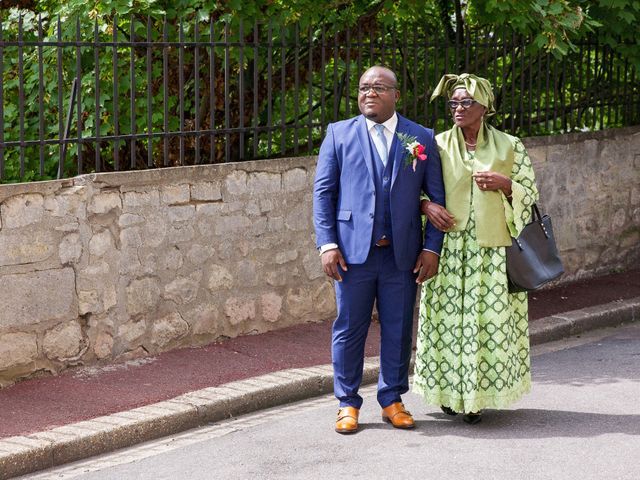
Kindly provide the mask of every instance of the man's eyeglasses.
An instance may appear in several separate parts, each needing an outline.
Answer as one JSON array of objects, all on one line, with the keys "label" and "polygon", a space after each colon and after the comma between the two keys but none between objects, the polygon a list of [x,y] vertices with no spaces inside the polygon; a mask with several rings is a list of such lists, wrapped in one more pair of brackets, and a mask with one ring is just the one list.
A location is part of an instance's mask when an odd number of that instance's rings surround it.
[{"label": "man's eyeglasses", "polygon": [[455,110],[459,107],[457,106],[462,106],[465,110],[471,107],[476,101],[472,99],[465,99],[460,101],[450,100],[446,103],[451,110]]},{"label": "man's eyeglasses", "polygon": [[383,94],[390,90],[395,89],[395,87],[387,86],[383,85],[379,85],[375,84],[377,85],[360,85],[358,88],[359,93],[362,94],[366,94],[370,92],[372,89],[377,95]]}]

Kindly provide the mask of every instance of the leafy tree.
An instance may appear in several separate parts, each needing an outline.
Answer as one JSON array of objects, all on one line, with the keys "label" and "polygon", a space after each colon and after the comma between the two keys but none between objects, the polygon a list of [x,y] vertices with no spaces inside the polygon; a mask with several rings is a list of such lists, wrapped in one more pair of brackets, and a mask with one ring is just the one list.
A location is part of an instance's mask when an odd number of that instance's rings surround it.
[{"label": "leafy tree", "polygon": [[[417,102],[428,108],[429,91],[443,70],[485,72],[495,80],[499,100],[513,107],[500,118],[504,125],[523,125],[522,115],[513,109],[515,98],[521,103],[527,91],[524,83],[553,63],[589,59],[587,79],[577,79],[563,73],[537,100],[528,119],[539,133],[625,123],[629,118],[594,116],[593,101],[608,101],[597,92],[604,86],[589,79],[605,78],[601,52],[581,52],[584,36],[605,30],[604,40],[622,57],[614,60],[627,78],[635,78],[627,65],[640,69],[637,29],[624,27],[637,23],[640,1],[532,0],[377,1],[257,0],[253,2],[201,0],[25,0],[12,2],[18,7],[1,11],[2,39],[17,38],[20,29],[24,40],[68,41],[143,42],[133,47],[124,44],[100,48],[99,54],[90,46],[55,48],[4,47],[4,141],[20,141],[20,117],[24,118],[23,139],[39,139],[41,123],[47,140],[59,138],[70,103],[70,87],[75,77],[81,78],[70,137],[101,137],[101,142],[70,143],[65,169],[68,173],[105,170],[291,155],[317,147],[327,121],[357,112],[353,85],[364,64],[349,45],[372,40],[370,62],[405,60],[408,49],[393,46],[399,36],[406,43],[428,32],[456,52],[442,62],[421,62],[398,73],[417,113]],[[3,180],[10,181],[54,178],[62,148],[54,145],[5,150]],[[143,43],[165,41],[218,42],[215,47],[182,48],[149,48]],[[480,49],[468,60],[459,55],[460,49],[474,34],[481,42],[495,44],[495,49]],[[159,132],[181,130],[224,129],[220,135],[199,137],[157,136]],[[579,113],[571,124],[558,125],[553,114],[567,102]],[[103,139],[126,132],[142,135],[135,143]],[[533,41],[513,44],[502,34],[504,27]],[[435,47],[419,44],[413,51],[417,58],[431,58]],[[296,126],[308,125],[312,145],[301,145]],[[435,110],[425,119],[443,129],[446,121]],[[233,129],[241,125],[255,127],[254,133],[243,134]],[[571,98],[559,98],[560,90],[574,86]],[[216,60],[213,77],[208,77],[212,51]],[[365,33],[366,40],[355,39],[356,32]],[[37,89],[42,74],[44,95]],[[224,48],[227,41],[243,47]],[[58,54],[64,67],[58,75]],[[27,167],[21,172],[21,152]],[[614,95],[616,86],[606,85]],[[299,37],[310,39],[297,43]]]},{"label": "leafy tree", "polygon": [[593,19],[602,40],[629,61],[640,73],[640,0],[582,0],[581,4],[589,16]]}]

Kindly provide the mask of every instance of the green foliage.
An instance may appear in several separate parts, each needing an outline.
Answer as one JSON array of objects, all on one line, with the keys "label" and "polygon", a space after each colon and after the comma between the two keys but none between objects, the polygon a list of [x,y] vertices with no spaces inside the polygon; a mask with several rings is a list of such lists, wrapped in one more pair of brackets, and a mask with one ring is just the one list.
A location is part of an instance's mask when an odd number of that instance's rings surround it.
[{"label": "green foliage", "polygon": [[574,40],[585,33],[593,31],[594,27],[600,26],[598,22],[586,15],[581,6],[568,0],[543,0],[521,1],[488,0],[470,2],[470,12],[473,20],[479,24],[490,25],[508,24],[521,34],[535,34],[535,47],[552,52],[558,59],[577,49]]},{"label": "green foliage", "polygon": [[598,31],[605,42],[630,62],[640,72],[640,0],[583,0],[581,3],[587,14],[597,21],[599,25]]}]

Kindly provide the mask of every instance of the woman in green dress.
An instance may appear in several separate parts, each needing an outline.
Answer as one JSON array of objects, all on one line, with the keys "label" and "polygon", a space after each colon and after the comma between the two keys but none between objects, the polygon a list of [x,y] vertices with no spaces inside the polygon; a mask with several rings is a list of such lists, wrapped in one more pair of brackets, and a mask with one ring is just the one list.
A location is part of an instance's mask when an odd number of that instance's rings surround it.
[{"label": "woman in green dress", "polygon": [[485,120],[495,113],[493,93],[489,81],[469,74],[443,76],[432,96],[446,95],[455,125],[436,137],[441,160],[446,194],[446,209],[434,203],[423,201],[422,210],[436,227],[446,232],[437,275],[422,286],[413,390],[424,398],[427,403],[439,406],[449,415],[463,414],[467,424],[481,421],[481,409],[500,409],[508,406],[531,389],[527,293],[508,293],[505,248],[530,219],[531,207],[539,198],[529,157],[521,141],[490,126]]}]

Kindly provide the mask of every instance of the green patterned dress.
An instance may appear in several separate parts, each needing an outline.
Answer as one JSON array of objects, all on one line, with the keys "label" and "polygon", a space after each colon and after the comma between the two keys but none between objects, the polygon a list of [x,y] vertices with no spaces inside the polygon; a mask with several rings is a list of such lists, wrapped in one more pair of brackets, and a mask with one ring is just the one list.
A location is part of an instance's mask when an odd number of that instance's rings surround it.
[{"label": "green patterned dress", "polygon": [[[531,384],[528,325],[527,293],[508,294],[505,247],[488,248],[479,246],[476,239],[473,206],[465,231],[446,233],[437,275],[422,286],[413,391],[424,397],[426,402],[438,406],[447,406],[458,412],[471,413],[487,408],[504,408],[529,391]],[[515,155],[512,174],[512,204],[503,196],[507,223],[512,236],[517,236],[530,218],[531,205],[537,201],[538,195],[530,159],[520,140],[514,138]],[[473,153],[469,153],[466,161],[473,163]]]}]

